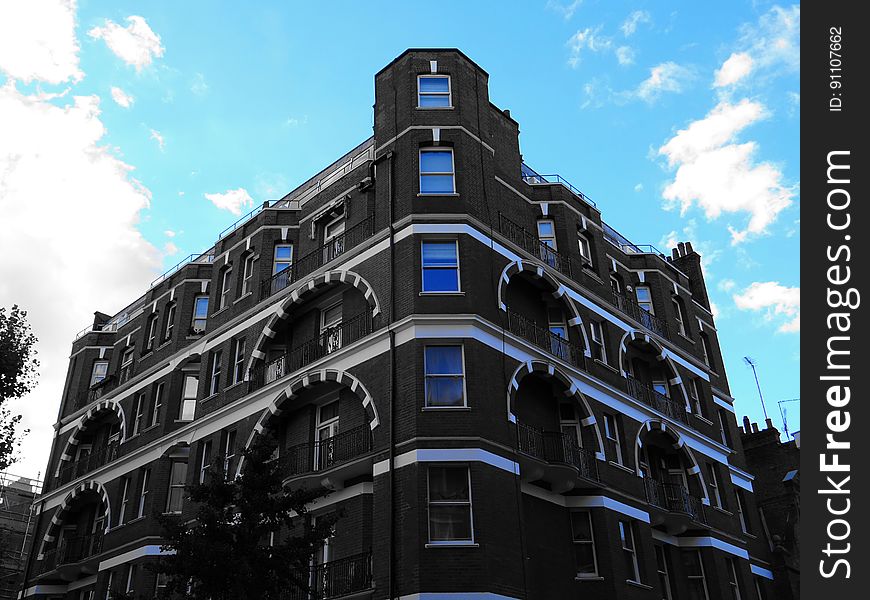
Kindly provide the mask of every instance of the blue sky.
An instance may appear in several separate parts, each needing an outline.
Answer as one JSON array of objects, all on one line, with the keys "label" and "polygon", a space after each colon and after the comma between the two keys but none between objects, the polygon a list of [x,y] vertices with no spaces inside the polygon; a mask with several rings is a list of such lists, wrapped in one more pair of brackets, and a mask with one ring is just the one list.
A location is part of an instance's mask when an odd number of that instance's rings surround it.
[{"label": "blue sky", "polygon": [[[35,0],[0,7],[0,132],[0,208],[11,226],[0,242],[0,252],[12,258],[0,267],[0,305],[20,304],[29,310],[40,342],[44,378],[39,388],[18,405],[30,430],[17,471],[33,475],[43,469],[72,336],[90,321],[93,310],[114,312],[143,292],[155,276],[188,254],[209,248],[218,232],[265,199],[277,199],[372,133],[373,74],[407,47],[459,47],[490,74],[490,99],[520,122],[523,158],[538,172],[560,174],[596,201],[608,223],[637,243],[653,243],[666,253],[670,242],[689,240],[702,255],[727,369],[738,412],[762,420],[752,372],[741,362],[744,354],[756,358],[769,413],[780,424],[776,401],[799,397],[799,6],[760,1],[720,3],[676,2],[443,2],[420,13],[417,3],[299,3],[115,2]],[[799,429],[798,403],[788,405],[790,430]],[[33,248],[41,248],[37,265],[41,275],[34,275]]]}]

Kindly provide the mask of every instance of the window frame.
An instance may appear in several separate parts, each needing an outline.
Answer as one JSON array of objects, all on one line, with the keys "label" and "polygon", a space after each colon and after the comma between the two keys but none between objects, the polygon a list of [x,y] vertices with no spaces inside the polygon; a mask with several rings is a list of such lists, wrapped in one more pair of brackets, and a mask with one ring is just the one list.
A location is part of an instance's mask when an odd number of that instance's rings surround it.
[{"label": "window frame", "polygon": [[209,397],[218,394],[220,391],[220,382],[222,371],[222,349],[217,349],[212,352],[210,357],[209,382]]},{"label": "window frame", "polygon": [[[92,387],[105,380],[108,375],[109,361],[104,359],[98,359],[93,362],[91,375],[89,387]],[[103,372],[101,376],[97,374],[97,369],[98,365],[102,367]],[[96,381],[94,380],[99,377]]]},{"label": "window frame", "polygon": [[127,346],[122,352],[120,367],[119,383],[124,383],[132,378],[135,359],[135,350],[134,346]]},{"label": "window frame", "polygon": [[153,427],[159,424],[159,414],[163,404],[163,393],[165,386],[165,382],[160,382],[155,386],[152,398],[149,427]]},{"label": "window frame", "polygon": [[[544,219],[538,219],[536,222],[536,231],[539,242],[546,245],[554,251],[558,251],[556,231],[555,224],[555,220],[551,218]],[[548,235],[542,234],[541,229],[541,224],[549,224],[552,229],[552,234]]]},{"label": "window frame", "polygon": [[212,453],[212,440],[208,439],[203,442],[200,456],[200,460],[198,480],[200,484],[204,484],[208,475],[208,471],[211,467]]},{"label": "window frame", "polygon": [[[199,375],[191,372],[189,373],[183,373],[182,384],[182,392],[181,401],[179,409],[178,421],[188,422],[194,420],[195,416],[197,399],[199,394]],[[193,396],[187,396],[187,383],[188,379],[193,379],[196,381],[195,392]],[[184,417],[186,413],[185,408],[189,406],[193,409],[190,412],[190,419],[185,419]]]},{"label": "window frame", "polygon": [[231,279],[233,268],[231,264],[226,266],[221,270],[220,281],[218,311],[222,310],[228,307],[230,303],[229,298],[232,291],[232,281]]},{"label": "window frame", "polygon": [[[166,514],[180,514],[183,512],[184,492],[186,485],[188,460],[171,460],[168,488],[167,493]],[[173,477],[176,465],[183,465],[183,472],[179,482],[175,482]],[[180,490],[180,494],[178,497],[178,510],[173,510],[173,502],[174,494]]]},{"label": "window frame", "polygon": [[[702,555],[699,549],[695,548],[681,550],[684,554],[683,555],[684,571],[686,579],[693,580],[701,580],[702,588],[704,595],[704,600],[709,600],[709,590],[707,585],[705,572]],[[697,558],[700,572],[699,574],[692,574],[688,572],[685,557],[690,554],[694,554]]]},{"label": "window frame", "polygon": [[692,378],[688,387],[690,401],[694,404],[690,407],[696,416],[706,419],[703,409],[703,404],[701,399],[703,388],[701,387],[700,378]]},{"label": "window frame", "polygon": [[244,370],[245,358],[245,349],[246,341],[244,337],[236,339],[234,344],[233,361],[233,372],[232,385],[238,384],[244,381],[245,369]]},{"label": "window frame", "polygon": [[[579,579],[590,578],[597,578],[600,576],[597,558],[597,552],[595,542],[595,538],[593,526],[592,513],[590,510],[572,510],[569,515],[572,538],[572,542],[575,548],[580,544],[591,546],[592,550],[593,566],[593,572],[589,573],[581,573],[578,571],[575,576]],[[574,529],[574,516],[578,514],[585,514],[589,527],[589,540],[584,540],[577,539]]]},{"label": "window frame", "polygon": [[[577,236],[578,244],[578,248],[581,258],[581,262],[586,266],[592,266],[593,262],[591,246],[591,242],[585,233],[579,230]],[[585,253],[583,252],[585,247]]]},{"label": "window frame", "polygon": [[719,431],[722,444],[731,449],[732,449],[730,430],[726,421],[725,410],[720,408],[717,412],[719,424]]},{"label": "window frame", "polygon": [[135,579],[137,571],[137,565],[133,563],[129,563],[128,565],[126,582],[125,587],[125,594],[134,594],[135,590]]},{"label": "window frame", "polygon": [[[425,239],[421,240],[421,293],[426,294],[452,294],[462,292],[459,247],[458,239],[453,238],[451,239]],[[424,249],[427,244],[447,244],[452,242],[455,248],[455,266],[444,266],[440,265],[434,266],[427,266],[425,262],[425,254]],[[455,269],[456,275],[456,290],[426,290],[426,270],[448,270]]]},{"label": "window frame", "polygon": [[725,511],[725,507],[722,501],[722,497],[716,465],[712,463],[706,463],[707,467],[707,481],[708,491],[710,496],[711,504],[714,507]]},{"label": "window frame", "polygon": [[713,372],[715,369],[711,343],[708,334],[702,330],[699,335],[701,342],[702,353],[704,362]]},{"label": "window frame", "polygon": [[624,458],[621,446],[620,433],[620,428],[617,416],[609,413],[604,413],[604,419],[605,439],[612,441],[616,452],[616,463],[625,467]]},{"label": "window frame", "polygon": [[166,308],[163,337],[163,342],[170,341],[174,327],[174,323],[177,310],[177,302],[170,302]]},{"label": "window frame", "polygon": [[751,532],[748,519],[748,514],[746,511],[746,502],[742,489],[736,486],[735,487],[735,508],[741,528],[741,531],[746,534],[752,535]]},{"label": "window frame", "polygon": [[142,430],[142,421],[144,417],[144,407],[145,393],[143,392],[135,395],[135,401],[133,413],[133,417],[131,437],[138,435]]},{"label": "window frame", "polygon": [[673,595],[670,574],[670,568],[667,554],[663,545],[658,544],[654,544],[654,552],[656,561],[656,565],[658,577],[663,594],[661,600],[673,600]]},{"label": "window frame", "polygon": [[[466,464],[448,463],[443,464],[433,463],[427,466],[426,474],[427,492],[427,530],[428,546],[462,546],[475,545],[472,490],[471,471],[470,466]],[[432,526],[431,507],[434,503],[437,506],[468,506],[469,531],[470,539],[432,540]],[[460,469],[464,469],[467,477],[468,499],[461,501],[431,501],[431,477],[432,469]]]},{"label": "window frame", "polygon": [[244,255],[242,262],[242,279],[240,297],[241,297],[253,292],[251,287],[254,271],[254,264],[256,260],[256,256],[254,252],[249,252]]},{"label": "window frame", "polygon": [[[417,75],[417,108],[424,110],[444,110],[454,108],[452,101],[452,82],[450,74],[425,73]],[[422,79],[447,79],[448,85],[447,92],[422,92],[420,83]],[[445,106],[423,106],[421,103],[421,96],[433,96],[442,97],[446,96],[448,104]]]},{"label": "window frame", "polygon": [[[591,345],[599,348],[601,356],[600,358],[595,357],[595,351],[590,348],[594,360],[598,360],[603,363],[607,364],[607,358],[606,345],[604,339],[604,327],[601,321],[590,320],[589,326],[590,330]],[[596,327],[597,329],[598,339],[596,339]]]},{"label": "window frame", "polygon": [[[290,243],[280,243],[275,245],[273,251],[273,258],[272,275],[274,276],[283,271],[292,268],[294,256],[294,244]],[[278,250],[281,248],[290,248],[290,255],[289,259],[278,259]],[[277,265],[287,265],[282,269],[277,269]]]},{"label": "window frame", "polygon": [[[448,343],[442,343],[426,344],[423,346],[424,378],[424,400],[423,405],[426,410],[457,409],[468,409],[468,404],[465,369],[464,343]],[[428,402],[429,397],[428,390],[428,382],[430,377],[461,377],[462,383],[462,405],[430,405]],[[427,368],[427,354],[426,350],[430,347],[459,347],[462,371],[460,374],[429,374]]]},{"label": "window frame", "polygon": [[728,572],[728,583],[731,593],[731,600],[742,600],[742,596],[739,577],[737,571],[736,560],[732,557],[726,557],[727,568]]},{"label": "window frame", "polygon": [[223,460],[224,476],[227,481],[234,479],[234,475],[229,474],[232,468],[236,457],[236,442],[237,432],[236,428],[231,430],[227,431],[225,440],[224,441],[224,462]]},{"label": "window frame", "polygon": [[151,469],[147,468],[142,471],[142,481],[140,489],[137,512],[137,518],[141,518],[145,516],[145,508],[150,490],[149,487],[150,483]]},{"label": "window frame", "polygon": [[[634,535],[634,529],[631,520],[619,519],[618,522],[619,535],[623,556],[626,560],[626,568],[630,565],[627,559],[631,558],[631,564],[633,568],[633,573],[628,574],[634,576],[634,579],[630,576],[625,580],[634,583],[642,583],[640,573],[640,566],[638,558],[636,541]],[[626,542],[630,542],[630,547],[626,546]]]},{"label": "window frame", "polygon": [[159,314],[155,312],[148,317],[147,327],[146,344],[144,349],[144,353],[150,352],[156,349],[157,345],[157,340],[159,320]]},{"label": "window frame", "polygon": [[[419,195],[426,196],[446,196],[457,195],[456,186],[456,168],[454,151],[452,147],[424,147],[419,149],[418,154],[418,173]],[[426,153],[445,153],[449,153],[451,162],[451,171],[447,172],[435,171],[423,171],[423,155]],[[427,192],[423,191],[423,181],[425,176],[447,176],[451,177],[452,187],[451,191],[445,191]]]},{"label": "window frame", "polygon": [[124,476],[121,492],[121,498],[118,519],[118,526],[124,525],[126,522],[126,510],[129,504],[129,491],[131,480],[130,476]]},{"label": "window frame", "polygon": [[[194,335],[197,335],[203,333],[207,330],[207,325],[209,305],[209,296],[201,294],[194,297],[194,303],[191,326],[191,330]],[[198,316],[198,309],[200,305],[203,305],[204,311],[200,314],[203,316]],[[201,327],[197,326],[198,322],[202,323]]]},{"label": "window frame", "polygon": [[[655,315],[654,303],[651,289],[649,285],[642,284],[634,286],[635,300],[638,306],[650,314]],[[648,296],[648,300],[641,300],[639,293],[641,290],[645,290]],[[645,304],[649,306],[649,308],[645,308]]]}]

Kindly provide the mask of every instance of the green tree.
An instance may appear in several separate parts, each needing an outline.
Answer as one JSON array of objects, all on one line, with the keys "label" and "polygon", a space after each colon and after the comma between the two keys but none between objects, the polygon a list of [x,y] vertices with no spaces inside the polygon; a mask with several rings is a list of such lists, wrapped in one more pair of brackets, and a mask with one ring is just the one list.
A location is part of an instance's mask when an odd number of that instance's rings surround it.
[{"label": "green tree", "polygon": [[13,415],[6,404],[10,400],[20,398],[33,389],[36,384],[38,362],[35,357],[37,353],[35,347],[37,340],[26,318],[26,312],[14,305],[7,315],[6,307],[0,307],[0,471],[5,471],[15,460],[15,452],[21,441],[16,430],[22,415]]},{"label": "green tree", "polygon": [[331,532],[336,518],[319,518],[313,521],[308,510],[309,504],[329,493],[323,488],[283,491],[280,461],[272,459],[274,442],[270,435],[259,435],[249,449],[243,451],[243,473],[234,479],[225,477],[222,471],[223,460],[218,459],[205,483],[187,486],[188,499],[195,505],[195,517],[192,521],[176,516],[158,515],[163,526],[165,543],[162,549],[174,551],[174,555],[164,557],[155,570],[167,577],[167,597],[201,600],[275,600],[292,588],[307,589],[310,559]]}]

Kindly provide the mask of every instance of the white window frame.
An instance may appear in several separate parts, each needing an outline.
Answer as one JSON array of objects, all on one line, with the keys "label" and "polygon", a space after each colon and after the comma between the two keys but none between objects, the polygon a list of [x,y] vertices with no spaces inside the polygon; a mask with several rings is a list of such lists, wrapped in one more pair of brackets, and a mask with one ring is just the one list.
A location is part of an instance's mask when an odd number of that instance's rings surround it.
[{"label": "white window frame", "polygon": [[237,384],[244,381],[245,345],[245,338],[237,338],[234,345],[233,362],[233,384]]},{"label": "white window frame", "polygon": [[[601,358],[597,359],[601,362],[607,364],[607,355],[605,341],[604,343],[603,327],[600,321],[590,321],[589,326],[590,330],[592,345],[596,346],[600,349]],[[592,353],[594,358],[595,351],[593,351]]]},{"label": "white window frame", "polygon": [[144,414],[143,407],[145,399],[145,393],[140,393],[135,396],[135,402],[133,414],[134,415],[132,427],[131,437],[138,435],[141,431],[141,427]]},{"label": "white window frame", "polygon": [[151,417],[149,427],[155,426],[159,424],[159,413],[163,403],[163,393],[165,386],[164,382],[159,382],[155,388],[152,400],[151,413]]},{"label": "white window frame", "polygon": [[135,592],[134,587],[135,581],[136,569],[137,565],[132,563],[128,564],[127,575],[125,590],[125,594],[130,594]]},{"label": "white window frame", "polygon": [[[183,379],[182,396],[179,412],[178,420],[187,422],[194,420],[199,384],[199,375],[191,373],[184,373]],[[196,381],[196,385],[192,396],[187,396],[188,388],[188,379],[192,379]],[[186,414],[190,415],[189,419],[184,418]]]},{"label": "white window frame", "polygon": [[745,502],[745,498],[740,488],[735,487],[735,501],[736,505],[735,509],[737,513],[738,519],[743,533],[750,534],[750,530],[748,522],[748,516],[746,512]]},{"label": "white window frame", "polygon": [[120,383],[123,383],[127,381],[132,377],[133,373],[132,373],[134,361],[134,346],[129,346],[123,350],[120,368]]},{"label": "white window frame", "polygon": [[591,242],[585,234],[578,232],[578,247],[581,258],[585,264],[591,266],[592,264]]},{"label": "white window frame", "polygon": [[704,363],[712,370],[713,369],[712,354],[712,347],[710,344],[709,336],[705,332],[701,332],[699,335],[701,341],[701,345],[703,358]]},{"label": "white window frame", "polygon": [[[439,546],[466,546],[475,544],[474,529],[473,504],[471,475],[469,466],[454,463],[440,464],[435,463],[428,466],[426,474],[427,482],[427,521],[428,545]],[[432,540],[430,508],[433,504],[444,506],[468,506],[470,539],[456,540]],[[432,468],[453,468],[455,469],[464,468],[467,476],[468,493],[468,497],[467,501],[437,501],[433,502],[431,499],[431,480],[430,476]]]},{"label": "white window frame", "polygon": [[142,482],[138,504],[137,518],[141,518],[145,516],[145,506],[147,501],[147,497],[150,491],[149,487],[150,481],[151,469],[149,468],[142,471]]},{"label": "white window frame", "polygon": [[725,420],[727,418],[722,408],[717,411],[719,425],[720,437],[722,444],[731,449],[730,436],[727,424]]},{"label": "white window frame", "polygon": [[[456,195],[455,164],[455,158],[453,148],[447,147],[429,147],[420,149],[418,154],[419,188],[419,195],[432,196]],[[422,171],[422,156],[428,152],[449,152],[451,161],[451,172]],[[443,176],[450,175],[452,183],[452,191],[448,192],[423,192],[423,178],[430,175],[435,176]]]},{"label": "white window frame", "polygon": [[[444,74],[422,74],[417,76],[417,97],[418,101],[417,108],[425,110],[444,110],[453,108],[452,97],[452,83],[450,75]],[[421,91],[420,80],[427,79],[447,79],[448,83],[448,92],[425,92]],[[446,95],[448,99],[448,106],[422,106],[420,100],[422,96],[444,96]]]},{"label": "white window frame", "polygon": [[254,271],[254,263],[256,259],[256,255],[252,252],[245,255],[242,266],[242,273],[243,277],[242,279],[241,294],[239,295],[243,296],[253,291],[251,288],[252,279]]},{"label": "white window frame", "polygon": [[115,574],[114,570],[109,570],[108,574],[108,578],[106,591],[105,595],[104,600],[110,600],[113,593],[114,576]]},{"label": "white window frame", "polygon": [[177,304],[174,302],[168,304],[166,310],[165,325],[163,337],[163,342],[170,340],[174,327],[174,322],[177,309]]},{"label": "white window frame", "polygon": [[[673,596],[671,586],[670,575],[668,565],[667,557],[664,546],[655,543],[654,548],[658,578],[662,588],[662,600],[672,600]],[[658,561],[660,557],[661,562]]]},{"label": "white window frame", "polygon": [[224,462],[223,466],[225,479],[230,480],[234,479],[234,476],[230,472],[236,457],[236,442],[237,430],[233,429],[227,432],[224,447]]},{"label": "white window frame", "polygon": [[[273,265],[272,274],[275,275],[292,267],[294,255],[294,245],[290,243],[286,243],[282,244],[275,244],[273,252]],[[278,252],[279,248],[290,248],[290,259],[278,259]],[[287,265],[282,269],[278,269],[278,265]]]},{"label": "white window frame", "polygon": [[693,403],[691,409],[698,417],[705,418],[703,410],[703,405],[701,397],[703,390],[699,378],[692,378],[688,387],[690,399]]},{"label": "white window frame", "polygon": [[[93,363],[89,388],[92,387],[98,383],[102,382],[108,375],[109,360],[98,360]],[[98,367],[101,367],[102,374],[98,374]]]},{"label": "white window frame", "polygon": [[[467,408],[467,392],[465,370],[464,344],[458,343],[442,343],[438,344],[428,344],[424,345],[423,355],[424,363],[424,407],[428,410],[438,410],[463,409]],[[462,404],[454,406],[441,406],[428,404],[428,381],[430,377],[438,378],[439,377],[461,377],[462,381]],[[429,375],[426,363],[426,348],[435,346],[448,347],[460,347],[462,372],[458,374],[437,374]]]},{"label": "white window frame", "polygon": [[678,333],[684,337],[688,337],[687,322],[685,311],[685,307],[682,300],[676,295],[672,296],[672,301],[674,308],[675,316],[675,320],[678,325]]},{"label": "white window frame", "polygon": [[635,583],[641,583],[639,563],[637,555],[636,542],[634,535],[634,529],[631,521],[620,519],[618,523],[619,532],[620,536],[621,548],[624,555],[631,558],[631,563],[633,567],[633,573],[629,573],[628,581]]},{"label": "white window frame", "polygon": [[205,483],[208,472],[211,466],[212,454],[212,440],[206,440],[203,444],[200,459],[200,469],[198,481],[201,484]]},{"label": "white window frame", "polygon": [[222,357],[222,350],[216,350],[211,353],[209,384],[209,397],[220,392],[220,381],[222,369],[221,361]]},{"label": "white window frame", "polygon": [[[650,315],[655,315],[654,304],[651,289],[648,285],[637,285],[635,288],[635,299],[638,305],[641,309],[647,311]],[[641,290],[645,290],[648,295],[648,300],[641,300],[640,295]],[[645,308],[645,304],[649,306],[649,308]]]},{"label": "white window frame", "polygon": [[[597,559],[597,552],[595,544],[595,539],[592,518],[592,514],[590,510],[577,510],[571,511],[570,520],[573,546],[582,545],[587,545],[592,548],[593,566],[593,573],[576,573],[576,578],[597,578],[599,574]],[[576,534],[573,529],[574,520],[573,517],[578,514],[585,514],[589,525],[589,534],[590,536],[588,540],[577,539]]]},{"label": "white window frame", "polygon": [[619,295],[623,295],[623,285],[621,279],[614,274],[610,275],[610,281],[611,291]]},{"label": "white window frame", "polygon": [[[170,475],[168,487],[166,511],[167,514],[179,514],[183,511],[184,491],[186,483],[187,473],[187,466],[188,464],[186,460],[172,460],[170,467]],[[174,482],[173,477],[176,465],[184,465],[183,471],[184,475],[179,482]],[[173,493],[179,491],[180,494],[178,504],[178,510],[173,510]]]},{"label": "white window frame", "polygon": [[[539,242],[540,242],[546,245],[554,251],[558,251],[555,227],[555,223],[553,219],[541,219],[536,222],[536,229]],[[545,234],[541,232],[541,224],[549,224],[552,229],[552,234]]]},{"label": "white window frame", "polygon": [[729,573],[728,582],[731,593],[731,600],[742,600],[742,596],[740,586],[736,565],[736,560],[732,557],[726,557],[726,561],[728,564],[728,569]]},{"label": "white window frame", "polygon": [[122,492],[119,512],[118,523],[119,526],[125,524],[126,512],[129,502],[129,491],[131,479],[128,475],[123,478]]},{"label": "white window frame", "polygon": [[687,549],[682,552],[694,553],[696,555],[700,571],[700,574],[692,574],[686,573],[685,575],[688,580],[700,580],[702,584],[702,588],[704,593],[704,599],[709,600],[709,592],[708,590],[703,562],[703,558],[699,549]]},{"label": "white window frame", "polygon": [[707,483],[711,498],[710,498],[712,506],[719,509],[724,509],[716,467],[713,463],[707,463]]},{"label": "white window frame", "polygon": [[[192,318],[192,323],[191,327],[194,333],[201,333],[206,331],[208,314],[209,297],[206,295],[197,295],[194,300],[194,306]],[[204,311],[201,317],[197,317],[197,307],[204,302]],[[198,322],[201,322],[201,327],[196,326]]]},{"label": "white window frame", "polygon": [[[448,294],[462,292],[458,239],[422,239],[421,244],[421,292],[427,294]],[[435,244],[440,243],[445,244],[451,242],[455,245],[456,266],[426,266],[425,261],[425,255],[423,250],[426,244]],[[425,272],[427,269],[434,270],[446,270],[455,269],[456,272],[457,286],[455,290],[427,290],[425,287]]]},{"label": "white window frame", "polygon": [[145,351],[148,352],[155,350],[157,346],[157,335],[159,323],[158,313],[153,313],[149,316],[148,325],[148,332]]},{"label": "white window frame", "polygon": [[619,424],[616,416],[609,413],[605,413],[604,418],[605,438],[612,441],[616,451],[616,463],[620,465],[624,465],[624,459],[621,446],[619,427]]},{"label": "white window frame", "polygon": [[221,310],[229,306],[229,299],[231,292],[231,283],[232,265],[226,267],[221,271],[220,292],[218,310]]}]

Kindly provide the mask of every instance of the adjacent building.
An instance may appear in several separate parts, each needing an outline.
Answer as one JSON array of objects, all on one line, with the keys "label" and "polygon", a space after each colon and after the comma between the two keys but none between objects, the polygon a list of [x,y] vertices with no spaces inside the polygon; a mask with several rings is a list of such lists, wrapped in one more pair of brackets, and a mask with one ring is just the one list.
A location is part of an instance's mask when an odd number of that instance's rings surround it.
[{"label": "adjacent building", "polygon": [[164,585],[146,566],[162,551],[155,513],[187,513],[184,485],[203,479],[215,459],[238,471],[240,451],[265,430],[273,432],[287,487],[324,485],[333,492],[316,506],[315,515],[342,511],[334,533],[312,562],[310,595],[288,590],[288,598],[517,599],[593,598],[718,600],[771,598],[769,559],[735,416],[698,254],[685,242],[666,255],[649,246],[632,243],[602,218],[602,208],[565,180],[532,168],[519,151],[519,123],[488,99],[488,73],[456,49],[408,49],[375,75],[374,134],[282,199],[271,201],[219,234],[213,247],[143,286],[143,295],[114,316],[101,313],[74,339],[23,598],[105,599],[118,591],[149,599]]},{"label": "adjacent building", "polygon": [[34,501],[40,490],[41,484],[38,480],[0,472],[0,600],[10,600],[16,598],[20,589],[28,551],[32,544],[34,522],[33,507]]}]

